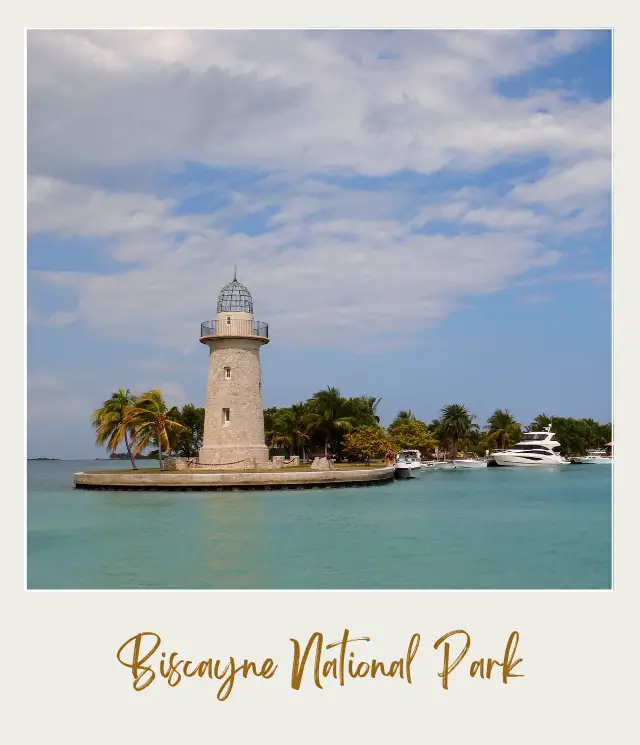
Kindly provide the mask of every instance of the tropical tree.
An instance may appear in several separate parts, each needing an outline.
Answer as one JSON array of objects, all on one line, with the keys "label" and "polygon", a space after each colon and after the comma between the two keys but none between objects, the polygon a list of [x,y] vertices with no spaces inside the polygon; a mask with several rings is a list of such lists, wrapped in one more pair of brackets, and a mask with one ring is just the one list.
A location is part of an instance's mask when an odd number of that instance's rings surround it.
[{"label": "tropical tree", "polygon": [[558,417],[554,417],[550,420],[551,428],[562,447],[561,451],[564,455],[575,454],[583,455],[587,449],[601,447],[611,441],[612,435],[611,425],[602,425],[591,419],[581,419]]},{"label": "tropical tree", "polygon": [[377,408],[381,399],[371,396],[358,396],[343,400],[343,404],[344,414],[349,416],[354,419],[355,426],[371,426],[379,424],[380,417],[377,414]]},{"label": "tropical tree", "polygon": [[324,444],[325,456],[328,456],[330,439],[337,434],[342,435],[352,429],[358,423],[352,415],[338,389],[334,387],[328,387],[316,393],[309,401],[309,411],[304,416],[304,423],[309,426],[309,431],[323,438]]},{"label": "tropical tree", "polygon": [[112,394],[110,398],[104,401],[102,407],[93,412],[92,419],[92,424],[96,432],[96,445],[105,445],[108,452],[114,453],[119,445],[124,442],[133,469],[137,469],[134,452],[132,450],[132,445],[135,438],[132,427],[129,423],[129,413],[134,402],[134,398],[129,389],[120,388]]},{"label": "tropical tree", "polygon": [[582,424],[581,428],[585,443],[586,449],[599,448],[611,440],[605,436],[602,425],[590,418],[589,418],[580,420]]},{"label": "tropical tree", "polygon": [[159,466],[161,470],[163,466],[163,450],[169,450],[169,439],[178,433],[190,431],[185,426],[169,416],[166,404],[159,389],[154,389],[143,393],[136,398],[134,404],[129,408],[126,423],[134,432],[136,441],[135,454],[139,454],[143,449],[154,443],[158,445]]},{"label": "tropical tree", "polygon": [[477,447],[473,450],[479,455],[483,455],[492,450],[498,447],[497,439],[495,435],[486,430],[480,434],[480,438]]},{"label": "tropical tree", "polygon": [[177,420],[184,425],[188,432],[178,438],[179,452],[188,457],[193,457],[197,455],[203,444],[205,408],[201,407],[197,407],[190,403],[188,403],[183,406],[181,413],[181,420]]},{"label": "tropical tree", "polygon": [[466,437],[462,438],[460,441],[460,446],[464,452],[484,452],[481,448],[482,440],[482,433],[478,425],[472,422],[471,428]]},{"label": "tropical tree", "polygon": [[537,416],[531,423],[528,428],[529,431],[542,431],[552,423],[552,418],[543,413]]},{"label": "tropical tree", "polygon": [[189,458],[197,456],[199,451],[202,447],[204,431],[204,422],[205,410],[187,402],[180,411],[175,405],[167,413],[168,418],[184,426],[186,430],[175,430],[168,433],[170,451],[182,456]]},{"label": "tropical tree", "polygon": [[468,438],[471,433],[478,430],[478,425],[473,422],[475,416],[470,413],[465,406],[457,404],[444,406],[441,410],[440,425],[441,440],[449,444],[451,453],[454,458],[457,453],[459,441]]},{"label": "tropical tree", "polygon": [[380,403],[382,399],[374,396],[363,396],[359,398],[361,399],[368,414],[378,425],[380,421],[380,417],[377,414],[377,410]]},{"label": "tropical tree", "polygon": [[391,448],[391,443],[383,428],[377,425],[369,426],[366,425],[357,427],[345,435],[343,442],[343,446],[346,451],[356,456],[363,457],[368,464],[372,458],[388,452]]},{"label": "tropical tree", "polygon": [[522,432],[521,426],[514,418],[508,410],[496,409],[487,421],[487,428],[489,433],[495,437],[496,442],[499,442],[502,449],[503,449],[520,440]]},{"label": "tropical tree", "polygon": [[410,409],[408,410],[400,410],[396,416],[396,420],[400,420],[415,419],[415,417]]},{"label": "tropical tree", "polygon": [[273,440],[275,444],[281,444],[287,448],[289,456],[294,454],[298,454],[301,446],[303,451],[302,457],[305,458],[304,447],[304,442],[309,440],[308,430],[309,426],[304,419],[307,413],[305,404],[295,404],[288,408],[278,410],[275,416],[273,424]]},{"label": "tropical tree", "polygon": [[435,456],[438,457],[440,453],[440,446],[442,442],[441,423],[439,419],[434,419],[426,424],[426,427],[428,432],[435,442],[434,451]]},{"label": "tropical tree", "polygon": [[266,445],[271,449],[277,447],[276,436],[276,416],[280,410],[276,406],[263,410],[265,437]]},{"label": "tropical tree", "polygon": [[409,418],[405,419],[397,418],[388,428],[388,434],[393,446],[396,450],[417,449],[424,453],[424,452],[435,449],[437,445],[437,441],[433,435],[429,432],[425,423],[415,418]]}]

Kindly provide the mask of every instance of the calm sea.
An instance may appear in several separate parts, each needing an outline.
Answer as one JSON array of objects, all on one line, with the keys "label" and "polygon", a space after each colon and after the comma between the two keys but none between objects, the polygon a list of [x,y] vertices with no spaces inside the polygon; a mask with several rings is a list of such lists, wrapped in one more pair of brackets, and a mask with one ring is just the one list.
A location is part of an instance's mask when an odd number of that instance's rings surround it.
[{"label": "calm sea", "polygon": [[611,587],[611,466],[570,466],[560,469],[487,469],[425,472],[420,479],[367,488],[265,492],[110,492],[74,490],[74,471],[123,467],[122,463],[87,461],[29,462],[28,467],[27,579],[29,589],[140,589],[159,588],[204,589],[602,589]]}]

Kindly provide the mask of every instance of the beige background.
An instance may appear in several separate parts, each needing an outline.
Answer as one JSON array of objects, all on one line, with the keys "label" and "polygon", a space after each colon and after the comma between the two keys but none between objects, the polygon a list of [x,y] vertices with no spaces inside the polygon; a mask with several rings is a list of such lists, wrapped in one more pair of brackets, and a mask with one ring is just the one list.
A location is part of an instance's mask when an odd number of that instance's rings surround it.
[{"label": "beige background", "polygon": [[[52,4],[28,2],[42,13],[13,8],[2,27],[3,91],[14,115],[22,113],[23,26],[296,26],[584,26],[616,26],[616,135],[615,363],[616,367],[615,592],[498,593],[434,592],[356,593],[24,592],[24,480],[15,448],[16,432],[7,422],[2,429],[2,453],[15,453],[15,471],[5,467],[2,499],[3,643],[3,725],[12,743],[55,741],[68,743],[207,742],[230,736],[236,742],[375,742],[426,741],[515,743],[627,743],[637,728],[637,671],[638,497],[632,459],[637,458],[638,381],[637,318],[638,235],[637,224],[638,121],[637,80],[632,68],[637,66],[637,11],[622,11],[623,4],[537,2],[529,15],[511,2],[460,3],[426,14],[419,3],[350,3],[365,10],[356,16],[343,1],[329,0],[314,8],[287,2],[260,4],[252,13],[237,3],[213,14],[208,3],[165,4],[112,0],[97,13],[85,3],[62,1]],[[306,685],[298,694],[287,687],[292,636],[304,637],[317,629],[336,639],[345,627],[372,638],[371,651],[379,656],[400,654],[415,630],[423,634],[412,687],[398,680],[348,681],[344,689],[316,690]],[[226,703],[216,702],[214,685],[204,680],[189,680],[172,690],[161,680],[142,693],[133,693],[127,671],[116,662],[115,651],[130,635],[149,629],[163,636],[163,647],[192,656],[273,656],[283,665],[272,681],[240,681]],[[2,193],[5,220],[4,267],[9,274],[0,297],[4,319],[15,318],[24,301],[21,280],[23,276],[22,161],[19,145],[24,125],[18,116],[4,117]],[[520,631],[523,678],[508,684],[456,676],[448,693],[440,689],[432,643],[439,635],[460,626],[472,633],[472,652],[498,655],[512,629]],[[24,389],[23,331],[17,322],[5,326],[6,363],[1,372],[4,392]],[[22,422],[25,408],[8,396],[8,421]]]}]

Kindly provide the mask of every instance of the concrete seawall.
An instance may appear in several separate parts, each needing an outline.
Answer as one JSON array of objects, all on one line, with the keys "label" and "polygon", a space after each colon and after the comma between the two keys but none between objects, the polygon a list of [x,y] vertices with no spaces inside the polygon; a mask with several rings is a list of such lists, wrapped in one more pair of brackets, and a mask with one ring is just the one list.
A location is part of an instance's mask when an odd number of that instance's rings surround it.
[{"label": "concrete seawall", "polygon": [[191,491],[196,490],[213,491],[260,490],[320,488],[337,488],[351,486],[367,486],[386,483],[394,479],[394,467],[385,468],[322,471],[284,472],[280,471],[260,473],[235,473],[159,472],[154,474],[91,472],[81,472],[74,474],[75,487],[80,489],[153,491],[160,490]]}]

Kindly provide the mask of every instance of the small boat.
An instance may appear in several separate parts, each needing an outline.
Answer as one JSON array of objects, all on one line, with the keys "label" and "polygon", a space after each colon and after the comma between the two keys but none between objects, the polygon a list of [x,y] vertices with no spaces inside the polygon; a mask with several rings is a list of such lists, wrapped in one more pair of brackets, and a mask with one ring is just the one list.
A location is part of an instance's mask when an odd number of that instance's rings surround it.
[{"label": "small boat", "polygon": [[523,434],[523,439],[518,443],[510,448],[492,453],[489,465],[516,467],[549,466],[559,466],[568,465],[572,462],[560,454],[561,446],[559,442],[555,440],[555,433],[551,432],[550,425],[540,432],[528,432]]},{"label": "small boat", "polygon": [[572,463],[582,464],[603,465],[613,465],[613,456],[605,450],[600,450],[594,449],[592,450],[587,450],[586,456],[575,456],[570,459]]},{"label": "small boat", "polygon": [[454,458],[452,462],[456,468],[487,468],[487,459],[481,459],[474,455],[469,456],[471,457],[458,458]]},{"label": "small boat", "polygon": [[456,467],[453,461],[447,460],[441,460],[443,461],[438,461],[435,467],[440,470],[455,470]]},{"label": "small boat", "polygon": [[433,469],[442,470],[451,470],[455,469],[455,465],[452,461],[444,459],[436,460],[435,459],[428,461],[422,461],[422,466],[424,469],[435,470]]},{"label": "small boat", "polygon": [[396,457],[396,461],[394,467],[394,474],[396,479],[415,478],[419,476],[422,468],[421,459],[421,453],[417,450],[403,450]]}]

